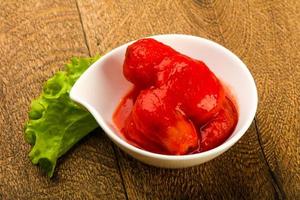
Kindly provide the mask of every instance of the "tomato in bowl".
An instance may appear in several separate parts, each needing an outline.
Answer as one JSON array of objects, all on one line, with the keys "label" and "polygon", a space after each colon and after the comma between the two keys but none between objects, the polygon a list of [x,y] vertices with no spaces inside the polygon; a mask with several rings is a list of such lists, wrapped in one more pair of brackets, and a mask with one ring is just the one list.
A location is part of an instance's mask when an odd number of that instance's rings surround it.
[{"label": "tomato in bowl", "polygon": [[[156,153],[171,155],[180,155],[203,152],[215,148],[224,142],[231,134],[234,130],[237,123],[238,117],[236,106],[232,103],[234,96],[226,93],[224,87],[221,82],[203,61],[198,60],[191,58],[176,51],[172,48],[152,38],[145,38],[137,41],[127,47],[123,68],[123,73],[126,79],[134,84],[134,88],[123,99],[117,109],[113,117],[113,121],[124,137],[129,142],[137,147]],[[127,102],[131,102],[130,106]]]},{"label": "tomato in bowl", "polygon": [[[255,115],[257,107],[257,91],[253,77],[244,63],[234,54],[224,47],[212,41],[203,38],[187,35],[171,34],[169,35],[159,35],[150,37],[172,48],[177,52],[196,60],[202,61],[208,66],[210,71],[226,86],[224,90],[229,89],[231,94],[234,98],[233,103],[238,110],[238,116],[236,126],[228,138],[216,147],[210,148],[205,151],[193,153],[189,153],[185,152],[181,154],[173,153],[157,152],[141,148],[128,141],[116,126],[113,120],[113,116],[116,110],[124,96],[130,89],[134,87],[133,83],[127,80],[123,74],[123,66],[127,47],[136,41],[133,41],[116,48],[105,55],[92,65],[79,79],[74,85],[70,93],[70,98],[87,108],[95,118],[110,139],[123,150],[137,159],[145,163],[159,167],[174,168],[179,168],[188,167],[200,164],[210,160],[216,157],[224,152],[234,145],[243,135],[249,127]],[[197,118],[199,122],[205,121],[207,117],[197,117],[196,113],[192,113],[190,119]],[[153,80],[149,79],[141,78],[141,80],[145,80],[144,87]],[[178,96],[186,94],[181,92]]]}]

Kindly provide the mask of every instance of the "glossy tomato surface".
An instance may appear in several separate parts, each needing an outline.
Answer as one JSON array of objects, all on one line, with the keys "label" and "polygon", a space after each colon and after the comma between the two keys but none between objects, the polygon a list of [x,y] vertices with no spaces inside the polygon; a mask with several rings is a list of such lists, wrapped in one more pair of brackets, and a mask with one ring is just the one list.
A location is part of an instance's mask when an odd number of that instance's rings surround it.
[{"label": "glossy tomato surface", "polygon": [[138,147],[156,153],[172,155],[181,155],[206,151],[216,147],[223,143],[232,133],[236,125],[238,118],[237,110],[231,100],[225,92],[221,83],[218,79],[209,69],[204,62],[190,58],[153,39],[143,39],[134,43],[127,48],[123,69],[124,76],[136,86],[130,93],[123,98],[113,117],[115,124],[120,130],[123,135],[129,142]]}]

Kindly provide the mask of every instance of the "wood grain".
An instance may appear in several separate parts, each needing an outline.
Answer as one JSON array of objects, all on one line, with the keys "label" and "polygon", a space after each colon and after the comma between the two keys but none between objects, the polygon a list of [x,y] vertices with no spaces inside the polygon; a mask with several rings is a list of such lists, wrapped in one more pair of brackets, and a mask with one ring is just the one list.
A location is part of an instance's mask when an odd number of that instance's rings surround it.
[{"label": "wood grain", "polygon": [[0,1],[0,105],[0,199],[121,199],[125,198],[124,190],[111,143],[102,133],[100,128],[79,144],[59,162],[57,171],[50,181],[37,167],[31,164],[28,158],[28,154],[30,147],[23,139],[23,126],[26,119],[30,101],[40,93],[44,81],[63,66],[63,64],[73,56],[85,56],[89,53],[85,43],[82,28],[75,1],[44,0],[40,1],[31,0],[25,1]]},{"label": "wood grain", "polygon": [[299,82],[300,78],[299,51],[299,42],[300,38],[299,33],[299,21],[300,17],[299,13],[300,5],[300,1],[278,1],[233,1],[226,5],[224,1],[215,1],[213,5],[217,18],[219,27],[224,39],[224,44],[240,56],[246,63],[253,73],[257,84],[260,100],[257,115],[256,122],[259,139],[261,145],[274,182],[278,187],[281,196],[290,199],[300,199],[300,115]]},{"label": "wood grain", "polygon": [[[234,148],[221,157],[207,164],[190,169],[180,170],[165,170],[146,166],[130,158],[119,151],[119,161],[129,199],[158,199],[207,198],[222,197],[227,199],[236,198],[264,199],[275,198],[282,199],[286,197],[293,198],[299,196],[299,134],[299,121],[294,121],[293,125],[288,122],[296,119],[299,114],[298,106],[299,102],[295,86],[298,79],[290,80],[289,77],[291,69],[279,70],[285,66],[269,62],[281,57],[273,53],[281,51],[281,55],[285,55],[285,49],[280,50],[271,44],[272,40],[280,40],[280,34],[269,33],[273,25],[277,23],[265,9],[273,9],[272,6],[283,7],[283,10],[277,9],[278,14],[284,13],[291,18],[283,18],[280,28],[295,22],[296,16],[291,16],[296,9],[289,10],[286,3],[255,1],[250,2],[240,1],[182,1],[125,1],[119,2],[95,1],[82,1],[78,3],[91,52],[106,52],[120,44],[130,40],[154,34],[167,33],[183,33],[197,35],[215,40],[232,50],[245,60],[253,72],[257,82],[260,96],[268,91],[263,87],[269,86],[268,90],[277,89],[277,94],[273,92],[261,98],[257,122]],[[285,120],[285,116],[291,114],[285,111],[279,116],[269,117],[271,113],[276,111],[281,105],[279,93],[284,93],[285,85],[289,85],[291,102],[289,109],[292,114],[283,125],[292,132],[285,132],[289,138],[282,144],[278,142],[279,137],[275,130],[269,127],[283,126],[277,119],[278,117]],[[272,165],[271,157],[277,161],[276,165],[285,170],[286,174],[290,173],[290,178],[279,180],[280,176],[283,176],[282,171],[275,169]],[[281,155],[285,155],[285,159],[293,161],[292,168],[288,168]],[[294,34],[295,40],[297,31],[290,29],[282,31],[282,34]],[[273,75],[279,83],[265,79]],[[273,100],[272,111],[270,111],[269,102]],[[261,127],[264,131],[259,130],[261,121],[265,124]],[[290,55],[294,55],[297,49],[294,48]],[[297,2],[288,2],[291,7]],[[290,62],[297,64],[296,59]],[[293,40],[286,43],[292,44]],[[275,94],[278,100],[274,100]],[[282,148],[276,148],[279,144]],[[292,125],[297,127],[291,129]],[[292,187],[290,181],[294,182]]]},{"label": "wood grain", "polygon": [[267,167],[263,163],[263,157],[261,153],[260,148],[257,142],[257,138],[255,134],[254,125],[251,128],[241,141],[230,150],[221,156],[212,161],[196,167],[185,169],[174,170],[166,169],[161,169],[145,165],[126,155],[120,151],[120,164],[124,179],[129,199],[271,199],[278,198],[273,187],[269,176]]},{"label": "wood grain", "polygon": [[[53,0],[14,0],[0,1],[0,160],[0,199],[189,199],[300,199],[300,97],[299,34],[300,2],[296,0],[237,0],[233,1],[211,0],[159,0],[155,1],[139,0],[110,1],[100,0],[69,0],[65,1]],[[196,35],[214,40],[224,45],[242,58],[253,73],[258,87],[260,100],[256,120],[242,139],[226,153],[212,161],[197,167],[177,170],[161,169],[145,165],[126,155],[109,141],[101,129],[95,131],[81,142],[60,160],[57,171],[53,179],[49,180],[41,173],[38,167],[32,165],[27,156],[29,149],[23,138],[23,125],[27,117],[27,112],[30,101],[39,94],[44,81],[63,66],[64,62],[73,56],[103,54],[125,42],[150,35],[163,33],[182,33]]]}]

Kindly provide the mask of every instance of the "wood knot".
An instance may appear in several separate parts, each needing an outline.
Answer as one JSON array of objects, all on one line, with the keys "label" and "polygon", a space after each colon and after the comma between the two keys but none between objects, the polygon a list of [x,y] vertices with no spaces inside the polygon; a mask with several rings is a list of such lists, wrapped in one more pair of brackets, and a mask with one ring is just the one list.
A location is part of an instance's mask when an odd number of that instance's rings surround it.
[{"label": "wood knot", "polygon": [[211,5],[215,4],[215,1],[217,0],[194,0],[194,2],[198,5],[202,7],[211,7]]}]

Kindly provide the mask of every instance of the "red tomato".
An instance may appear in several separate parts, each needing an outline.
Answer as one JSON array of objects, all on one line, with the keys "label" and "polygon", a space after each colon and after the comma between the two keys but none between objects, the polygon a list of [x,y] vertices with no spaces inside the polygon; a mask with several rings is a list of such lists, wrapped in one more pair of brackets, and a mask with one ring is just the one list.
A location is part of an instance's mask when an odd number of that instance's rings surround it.
[{"label": "red tomato", "polygon": [[188,57],[177,52],[170,47],[163,44],[153,39],[142,39],[128,46],[123,67],[124,76],[135,85],[137,89],[132,92],[123,99],[114,116],[114,121],[123,134],[126,139],[135,145],[146,150],[158,153],[179,155],[209,150],[221,144],[228,138],[235,128],[237,121],[237,112],[231,101],[225,97],[224,88],[218,79],[203,62]]},{"label": "red tomato", "polygon": [[200,131],[201,137],[201,142],[200,146],[201,152],[209,150],[214,148],[220,145],[226,141],[234,130],[236,126],[238,117],[237,111],[233,103],[227,98],[224,102],[223,107],[215,117],[203,127],[202,127]]},{"label": "red tomato", "polygon": [[174,55],[177,52],[171,48],[153,39],[149,38],[147,39],[141,39],[130,45],[128,47],[126,51],[125,60],[123,66],[123,72],[126,79],[142,88],[148,87],[154,84],[156,80],[157,69],[155,66],[159,64],[166,56]]},{"label": "red tomato", "polygon": [[197,125],[203,125],[213,116],[220,110],[225,97],[224,90],[221,84],[217,78],[208,68],[203,62],[189,58],[189,57],[179,54],[179,53],[170,57],[166,57],[158,67],[165,70],[158,71],[156,87],[163,85],[168,88],[170,94],[175,96],[177,98],[177,102],[188,117],[192,119]]},{"label": "red tomato", "polygon": [[175,105],[172,101],[170,95],[167,95],[167,89],[146,89],[148,90],[143,90],[137,98],[132,110],[130,123],[134,123],[136,131],[143,137],[143,140],[138,141],[138,145],[147,149],[149,149],[149,144],[158,143],[166,154],[173,154],[178,155],[185,154],[189,151],[198,147],[198,136],[193,124],[190,120],[188,120],[180,110],[176,110]]}]

